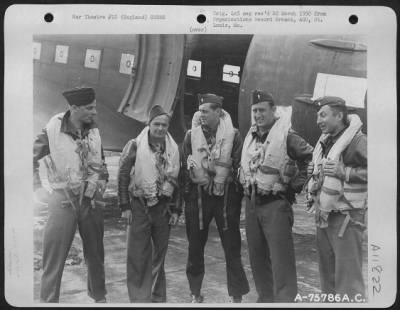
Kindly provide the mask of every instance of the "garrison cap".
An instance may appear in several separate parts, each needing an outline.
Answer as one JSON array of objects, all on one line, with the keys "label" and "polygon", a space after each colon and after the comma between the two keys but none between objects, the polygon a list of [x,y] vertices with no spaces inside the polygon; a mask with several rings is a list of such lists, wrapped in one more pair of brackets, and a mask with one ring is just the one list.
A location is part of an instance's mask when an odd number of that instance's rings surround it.
[{"label": "garrison cap", "polygon": [[254,90],[252,93],[252,103],[250,104],[255,104],[261,102],[270,102],[271,104],[275,104],[274,101],[274,100],[271,94],[265,91],[261,90]]},{"label": "garrison cap", "polygon": [[62,94],[68,102],[69,106],[70,105],[82,106],[90,104],[95,100],[95,93],[93,88],[86,87],[84,88],[76,88],[68,90],[63,91]]},{"label": "garrison cap", "polygon": [[345,102],[345,100],[339,97],[331,96],[326,96],[318,98],[317,99],[313,101],[313,104],[319,109],[324,106],[327,105],[338,107],[346,107]]},{"label": "garrison cap", "polygon": [[224,98],[221,96],[220,96],[213,94],[208,93],[206,94],[198,94],[198,96],[199,106],[205,103],[212,103],[217,104],[221,109],[222,107]]},{"label": "garrison cap", "polygon": [[154,105],[150,111],[149,118],[149,124],[155,117],[163,115],[167,115],[169,117],[171,116],[159,105]]}]

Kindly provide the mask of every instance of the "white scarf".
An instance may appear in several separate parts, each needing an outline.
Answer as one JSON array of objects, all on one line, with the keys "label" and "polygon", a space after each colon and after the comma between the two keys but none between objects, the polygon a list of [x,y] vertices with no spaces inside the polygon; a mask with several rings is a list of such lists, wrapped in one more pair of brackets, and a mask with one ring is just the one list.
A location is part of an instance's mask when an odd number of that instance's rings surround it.
[{"label": "white scarf", "polygon": [[[322,187],[314,200],[318,205],[319,209],[328,212],[336,209],[338,204],[339,199],[343,194],[343,181],[326,175],[322,181]],[[349,115],[348,117],[350,124],[334,144],[327,155],[327,160],[342,161],[342,153],[349,145],[355,136],[360,130],[362,126],[362,123],[358,115]],[[328,134],[322,134],[317,143],[313,153],[313,157],[312,161],[314,165],[313,175],[318,175],[323,168],[326,160],[323,157],[321,142],[327,138]],[[309,195],[314,196],[311,192],[314,191],[314,187],[317,186],[316,181],[313,176],[308,183],[308,189]],[[319,199],[317,198],[319,193]]]},{"label": "white scarf", "polygon": [[[77,147],[77,142],[68,134],[61,132],[62,120],[66,113],[61,113],[53,117],[49,122],[46,127],[49,142],[50,154],[48,162],[54,163],[53,173],[49,173],[49,181],[53,189],[69,187],[74,188],[80,188],[81,182],[88,181],[88,187],[93,194],[100,174],[89,168],[87,177],[83,180],[82,170],[83,170],[81,158],[76,151]],[[81,141],[89,150],[87,157],[87,164],[91,167],[101,167],[103,162],[101,156],[101,139],[99,131],[97,128],[90,129],[87,137]]]},{"label": "white scarf", "polygon": [[165,165],[160,172],[157,168],[156,154],[150,149],[148,137],[149,133],[149,127],[147,126],[141,132],[136,139],[137,146],[136,159],[135,164],[131,172],[131,182],[130,189],[135,197],[144,197],[150,207],[158,202],[157,196],[161,194],[167,196],[171,197],[178,177],[180,167],[179,154],[179,150],[177,144],[168,132],[165,138],[165,152],[160,156],[163,156],[165,160]]},{"label": "white scarf", "polygon": [[209,184],[210,178],[205,169],[206,168],[215,172],[214,183],[220,184],[224,184],[231,170],[232,162],[231,156],[235,132],[230,115],[226,111],[222,110],[222,112],[216,134],[216,142],[211,150],[208,145],[199,121],[200,112],[196,112],[193,117],[192,124],[193,126],[191,136],[192,154],[188,158],[188,168],[190,168],[192,172],[192,181],[202,185]]}]

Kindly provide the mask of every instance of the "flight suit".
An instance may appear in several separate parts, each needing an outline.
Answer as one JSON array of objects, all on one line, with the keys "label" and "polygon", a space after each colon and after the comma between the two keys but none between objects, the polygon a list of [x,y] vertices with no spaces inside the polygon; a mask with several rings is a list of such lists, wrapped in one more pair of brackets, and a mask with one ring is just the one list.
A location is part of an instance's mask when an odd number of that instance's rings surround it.
[{"label": "flight suit", "polygon": [[[166,278],[164,266],[165,258],[167,253],[170,230],[169,220],[171,213],[181,214],[180,204],[175,203],[179,196],[176,189],[172,198],[162,196],[156,205],[150,207],[144,206],[144,200],[141,200],[131,195],[128,189],[131,178],[130,173],[135,164],[136,159],[137,147],[136,141],[134,139],[130,146],[125,149],[121,156],[118,178],[118,190],[119,204],[121,211],[131,209],[133,222],[128,226],[127,235],[127,283],[129,298],[131,302],[153,303],[167,301],[166,286]],[[156,147],[149,143],[150,148],[155,152]]]},{"label": "flight suit", "polygon": [[[294,221],[292,208],[295,192],[300,192],[307,177],[307,166],[312,157],[312,147],[302,138],[291,129],[287,138],[287,151],[290,158],[296,161],[299,172],[289,184],[286,193],[275,195],[271,194],[262,196],[256,193],[255,206],[252,206],[249,195],[245,195],[246,209],[246,233],[251,267],[258,296],[257,302],[293,302],[297,293],[297,282],[295,256],[292,233],[292,226]],[[269,132],[261,136],[255,129],[251,134],[259,142],[264,143]]]},{"label": "flight suit", "polygon": [[[75,195],[69,189],[52,191],[48,204],[48,218],[43,235],[43,271],[41,280],[40,297],[40,302],[59,302],[61,280],[65,262],[75,234],[77,226],[82,240],[84,258],[88,268],[87,286],[89,296],[97,301],[104,299],[106,294],[104,264],[104,253],[103,238],[104,234],[103,209],[94,203],[88,198],[84,197],[80,205],[79,200],[79,195]],[[45,128],[37,137],[34,143],[33,155],[34,177],[34,189],[41,187],[41,182],[38,169],[40,159],[50,154],[49,139]],[[61,134],[69,135],[75,140],[79,138],[69,121],[70,112],[66,112],[61,122]],[[90,128],[97,128],[96,123],[83,129],[82,137],[87,136]],[[108,173],[105,169],[99,179],[108,180]]]},{"label": "flight suit", "polygon": [[[362,226],[356,225],[350,223],[346,228],[342,237],[338,236],[344,222],[346,215],[338,211],[332,211],[328,217],[328,228],[323,228],[317,227],[317,251],[319,259],[319,268],[321,284],[321,289],[323,293],[341,294],[342,297],[345,293],[352,299],[358,294],[357,298],[361,299],[365,299],[365,286],[362,271],[362,244],[364,235]],[[363,184],[367,184],[367,165],[368,161],[367,154],[367,136],[359,132],[353,139],[350,144],[343,152],[343,162],[345,167],[352,167],[350,177],[350,182]],[[333,145],[339,138],[343,131],[334,137],[329,137],[325,141],[321,141],[324,157],[328,154]],[[364,223],[366,208],[362,209],[353,209],[349,211],[352,220],[359,223]]]},{"label": "flight suit", "polygon": [[[188,131],[183,142],[183,150],[181,175],[183,184],[185,204],[185,208],[186,230],[189,243],[189,249],[186,272],[189,283],[190,289],[192,295],[199,296],[205,272],[204,259],[204,249],[207,241],[210,222],[214,218],[216,223],[226,259],[227,283],[229,296],[235,296],[240,297],[249,292],[249,287],[242,263],[241,258],[241,248],[240,219],[242,192],[235,177],[240,161],[242,142],[239,132],[235,128],[235,134],[233,143],[232,156],[234,172],[232,173],[233,180],[229,185],[228,193],[225,193],[227,201],[226,213],[224,214],[224,203],[225,196],[219,196],[211,195],[201,187],[200,193],[196,184],[194,184],[190,178],[187,168],[187,157],[192,154],[191,137],[191,131]],[[204,127],[203,132],[209,146],[216,133]],[[201,215],[199,215],[199,194],[201,195],[202,207]],[[200,224],[204,226],[200,230]]]}]

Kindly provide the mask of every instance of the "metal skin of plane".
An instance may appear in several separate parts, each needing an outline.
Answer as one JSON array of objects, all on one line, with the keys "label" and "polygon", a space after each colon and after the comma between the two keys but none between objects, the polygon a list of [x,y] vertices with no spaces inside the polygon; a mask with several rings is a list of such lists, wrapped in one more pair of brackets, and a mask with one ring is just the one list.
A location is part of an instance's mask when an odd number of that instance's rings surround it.
[{"label": "metal skin of plane", "polygon": [[[346,78],[366,79],[367,73],[366,63],[367,55],[366,38],[360,36],[330,35],[171,35],[136,35],[34,35],[33,81],[34,133],[38,133],[53,115],[67,109],[67,104],[62,95],[63,90],[74,87],[89,86],[96,90],[98,122],[102,136],[104,150],[120,151],[128,140],[135,137],[146,124],[151,107],[158,104],[171,113],[172,117],[170,131],[178,143],[182,141],[186,130],[190,127],[192,117],[197,108],[197,94],[202,93],[215,93],[224,97],[224,107],[231,115],[235,125],[245,137],[250,125],[250,113],[251,93],[255,88],[269,91],[279,106],[292,106],[292,126],[313,146],[321,133],[316,124],[316,110],[304,100],[312,96],[318,79],[323,75],[333,77],[341,86],[345,85],[352,92],[351,81],[345,84]],[[363,132],[367,130],[366,116],[367,102],[364,92],[363,105],[354,109],[364,123]]]}]

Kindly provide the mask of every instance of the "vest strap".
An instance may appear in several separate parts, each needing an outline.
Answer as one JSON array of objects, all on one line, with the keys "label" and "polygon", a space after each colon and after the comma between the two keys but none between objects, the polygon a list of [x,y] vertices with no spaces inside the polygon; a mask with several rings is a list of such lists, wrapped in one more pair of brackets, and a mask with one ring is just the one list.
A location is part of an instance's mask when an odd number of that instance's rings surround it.
[{"label": "vest strap", "polygon": [[321,188],[322,192],[323,192],[329,195],[340,195],[340,192],[336,190],[326,187],[327,186],[322,186],[322,190]]},{"label": "vest strap", "polygon": [[255,184],[251,184],[250,186],[251,194],[251,207],[254,211],[255,210],[256,202],[256,188]]},{"label": "vest strap", "polygon": [[218,160],[214,160],[214,164],[217,166],[220,166],[226,168],[231,168],[232,166],[232,164],[231,163],[223,162]]},{"label": "vest strap", "polygon": [[351,219],[350,215],[347,211],[346,214],[345,212],[346,216],[343,222],[339,231],[338,236],[340,238],[342,238],[347,227]]},{"label": "vest strap", "polygon": [[197,202],[198,207],[199,223],[200,230],[202,230],[204,229],[203,222],[203,215],[202,198],[202,190],[201,185],[197,185],[198,198],[197,199],[198,204]]},{"label": "vest strap", "polygon": [[343,189],[345,193],[365,193],[366,191],[366,189],[364,188],[350,188],[346,187]]},{"label": "vest strap", "polygon": [[263,173],[265,174],[276,175],[280,175],[280,171],[279,170],[268,166],[262,165],[260,165],[258,169]]},{"label": "vest strap", "polygon": [[223,229],[225,232],[228,228],[227,221],[227,212],[228,196],[228,192],[230,184],[229,180],[228,182],[226,182],[224,190],[224,203],[223,207],[224,225]]},{"label": "vest strap", "polygon": [[67,199],[67,202],[70,203],[73,209],[73,213],[74,213],[76,219],[78,219],[78,209],[73,200],[71,196],[70,195],[69,191],[65,186],[63,189],[64,194]]},{"label": "vest strap", "polygon": [[346,215],[346,216],[339,231],[338,236],[340,238],[342,238],[349,224],[351,224],[357,226],[362,230],[365,230],[367,226],[359,221],[354,220],[351,216],[349,211],[339,211],[343,214]]}]

